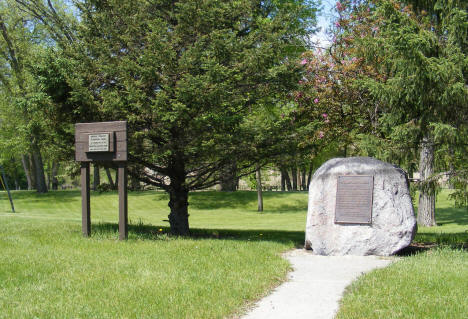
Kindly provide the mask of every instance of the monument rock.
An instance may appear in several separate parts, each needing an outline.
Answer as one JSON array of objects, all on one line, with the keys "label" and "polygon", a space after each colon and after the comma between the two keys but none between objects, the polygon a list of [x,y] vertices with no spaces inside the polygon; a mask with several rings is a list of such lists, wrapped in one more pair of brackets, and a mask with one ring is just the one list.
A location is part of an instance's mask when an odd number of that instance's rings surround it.
[{"label": "monument rock", "polygon": [[320,255],[379,255],[386,256],[391,255],[410,244],[416,232],[416,222],[409,190],[407,175],[401,168],[369,157],[333,158],[325,163],[315,172],[309,187],[309,198],[306,231],[305,247]]}]

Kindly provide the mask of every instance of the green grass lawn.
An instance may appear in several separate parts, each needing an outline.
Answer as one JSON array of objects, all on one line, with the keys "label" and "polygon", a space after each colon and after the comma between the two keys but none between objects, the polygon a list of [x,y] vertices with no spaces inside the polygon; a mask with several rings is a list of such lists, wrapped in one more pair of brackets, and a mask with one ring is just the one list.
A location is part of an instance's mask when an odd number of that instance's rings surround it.
[{"label": "green grass lawn", "polygon": [[[438,225],[437,227],[420,227],[415,238],[415,242],[422,243],[436,243],[440,245],[453,245],[457,246],[462,245],[467,245],[468,241],[468,210],[466,207],[460,208],[455,208],[453,201],[449,199],[449,190],[444,190],[438,195],[436,205],[436,221]],[[417,205],[415,205],[415,210],[417,213]]]},{"label": "green grass lawn", "polygon": [[352,319],[374,318],[391,319],[395,318],[428,319],[466,319],[468,314],[468,261],[467,252],[445,248],[431,250],[409,257],[405,257],[386,268],[377,270],[361,277],[348,287],[344,297],[341,301],[340,309],[336,319]]},{"label": "green grass lawn", "polygon": [[79,191],[61,191],[40,195],[30,192],[13,192],[17,213],[9,213],[8,201],[1,200],[0,228],[0,318],[220,318],[238,313],[250,302],[259,298],[284,280],[289,264],[280,257],[280,253],[300,244],[304,238],[301,225],[305,225],[307,195],[303,193],[288,194],[270,193],[265,196],[266,213],[256,213],[256,194],[249,192],[228,193],[204,192],[193,193],[190,199],[190,220],[195,238],[175,238],[167,235],[168,196],[163,193],[143,192],[129,194],[129,218],[131,222],[128,242],[119,242],[116,224],[118,220],[117,194],[113,193],[92,193],[92,238],[86,239],[81,236],[81,205]]},{"label": "green grass lawn", "polygon": [[[92,193],[91,202],[92,238],[86,239],[81,236],[81,201],[78,191],[59,191],[41,195],[25,191],[13,193],[17,214],[9,213],[9,204],[4,193],[0,195],[0,249],[0,318],[216,318],[231,317],[242,312],[248,304],[262,296],[285,279],[289,266],[280,256],[281,252],[303,244],[308,195],[302,192],[294,193],[265,192],[265,213],[256,213],[256,192],[221,193],[217,192],[197,192],[190,195],[190,222],[193,232],[193,238],[177,238],[167,235],[168,196],[158,192],[141,192],[129,193],[129,241],[123,242],[117,241],[118,203],[116,193]],[[468,278],[467,253],[448,248],[406,257],[386,269],[370,273],[357,282],[349,291],[340,314],[344,318],[387,318],[378,314],[386,313],[373,303],[379,292],[387,293],[387,286],[379,287],[371,276],[384,277],[397,287],[406,281],[410,285],[400,298],[396,292],[393,302],[406,311],[401,304],[407,302],[406,294],[418,294],[425,277],[435,278],[433,283],[446,282],[446,288],[424,295],[428,301],[437,295],[447,308],[456,307],[452,304],[451,293],[459,296],[454,302],[460,304],[466,293],[460,293],[457,287],[466,290],[464,278]],[[434,229],[421,229],[415,240],[420,243],[435,242],[456,246],[467,242],[467,229],[466,210],[453,208],[443,192],[438,203],[438,221],[442,225]],[[369,315],[353,317],[347,300],[363,295],[368,297],[365,302],[379,311]],[[466,301],[459,309],[468,313]],[[426,318],[409,313],[408,318]],[[364,280],[370,280],[370,284],[360,284]],[[433,267],[423,267],[429,262]]]},{"label": "green grass lawn", "polygon": [[449,192],[445,190],[438,195],[436,206],[436,219],[439,226],[430,228],[419,228],[414,241],[417,245],[422,244],[437,245],[433,249],[422,251],[411,256],[402,257],[387,268],[376,270],[361,277],[348,288],[341,303],[337,319],[389,318],[433,319],[468,318],[468,253],[463,248],[467,249],[468,241],[468,212],[466,208],[453,208],[453,202],[448,199]]}]

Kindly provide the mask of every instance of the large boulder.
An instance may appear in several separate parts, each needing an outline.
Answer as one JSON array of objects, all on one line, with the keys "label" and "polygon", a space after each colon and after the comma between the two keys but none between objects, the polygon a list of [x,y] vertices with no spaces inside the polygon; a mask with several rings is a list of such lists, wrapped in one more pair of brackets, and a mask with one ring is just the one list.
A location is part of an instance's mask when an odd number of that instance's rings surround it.
[{"label": "large boulder", "polygon": [[[416,221],[409,191],[407,175],[401,168],[372,158],[364,157],[353,157],[349,158],[335,158],[324,163],[315,173],[309,186],[309,202],[306,229],[305,247],[320,255],[379,255],[386,256],[391,255],[410,244],[416,232]],[[335,223],[335,212],[338,176],[353,176],[360,175],[373,176],[372,210],[370,223]]]}]

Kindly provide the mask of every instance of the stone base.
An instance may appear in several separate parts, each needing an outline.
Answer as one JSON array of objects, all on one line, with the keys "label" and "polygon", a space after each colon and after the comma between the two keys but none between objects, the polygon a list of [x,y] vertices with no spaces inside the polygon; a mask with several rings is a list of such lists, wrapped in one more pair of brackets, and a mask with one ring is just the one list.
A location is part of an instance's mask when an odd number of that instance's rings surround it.
[{"label": "stone base", "polygon": [[[312,179],[309,189],[309,203],[306,227],[306,236],[305,247],[320,255],[375,255],[388,256],[406,247],[411,243],[416,231],[416,221],[411,200],[406,173],[402,169],[387,163],[369,157],[355,157],[351,158],[337,158],[328,161],[317,170]],[[368,224],[335,224],[335,213],[337,181],[339,175],[370,175],[374,176],[372,212],[372,222]]]}]

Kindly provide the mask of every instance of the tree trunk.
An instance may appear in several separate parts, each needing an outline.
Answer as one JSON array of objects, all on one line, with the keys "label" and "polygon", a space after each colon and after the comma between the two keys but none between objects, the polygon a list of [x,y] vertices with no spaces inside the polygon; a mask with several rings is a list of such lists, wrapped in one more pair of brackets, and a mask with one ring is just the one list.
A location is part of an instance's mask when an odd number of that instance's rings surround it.
[{"label": "tree trunk", "polygon": [[21,155],[21,160],[24,171],[26,177],[28,190],[32,190],[33,187],[32,182],[30,171],[29,163],[29,159],[28,155]]},{"label": "tree trunk", "polygon": [[53,161],[52,166],[52,188],[53,190],[57,190],[58,188],[58,180],[57,178],[59,165],[57,161]]},{"label": "tree trunk", "polygon": [[432,140],[427,136],[423,138],[421,145],[420,160],[419,170],[420,174],[420,191],[417,221],[418,225],[427,227],[436,226],[435,215],[435,181],[427,181],[433,176],[434,154],[434,145]]},{"label": "tree trunk", "polygon": [[47,187],[45,179],[43,161],[42,163],[42,158],[40,150],[38,146],[35,142],[33,142],[31,148],[32,146],[32,150],[35,167],[34,166],[35,173],[36,185],[36,189],[38,193],[46,193],[47,191]]},{"label": "tree trunk", "polygon": [[237,190],[238,186],[239,179],[237,177],[237,164],[238,163],[234,162],[232,163],[222,170],[221,175],[221,181],[220,185],[221,187],[221,191],[227,191],[231,192]]},{"label": "tree trunk", "polygon": [[257,191],[258,203],[258,212],[262,212],[263,210],[263,198],[262,189],[261,172],[260,167],[257,163],[256,172]]},{"label": "tree trunk", "polygon": [[185,236],[189,235],[188,208],[188,189],[182,186],[184,183],[184,181],[179,181],[171,178],[171,183],[170,187],[168,191],[169,192],[170,200],[168,205],[171,211],[168,216],[171,229],[171,232],[176,235],[180,235]]},{"label": "tree trunk", "polygon": [[287,170],[283,168],[281,168],[281,173],[285,180],[286,185],[287,189],[287,191],[291,191],[292,190],[291,181]]},{"label": "tree trunk", "polygon": [[313,170],[313,166],[314,165],[310,164],[307,180],[306,190],[308,191],[309,190],[309,186],[311,181]]},{"label": "tree trunk", "polygon": [[292,178],[292,187],[293,191],[297,191],[297,185],[298,187],[297,178],[297,169],[296,165],[293,165],[292,170],[291,168]]},{"label": "tree trunk", "polygon": [[282,171],[281,172],[281,190],[283,193],[286,189],[286,184],[285,177]]},{"label": "tree trunk", "polygon": [[306,180],[307,182],[306,177],[307,171],[305,167],[304,167],[301,172],[302,176],[301,177],[301,190],[303,190],[303,191],[307,189]]},{"label": "tree trunk", "polygon": [[47,189],[51,190],[52,174],[52,169],[50,164],[49,162],[45,171],[46,181],[46,183]]},{"label": "tree trunk", "polygon": [[35,167],[35,163],[33,159],[33,155],[32,153],[28,156],[29,160],[29,172],[31,179],[31,181],[32,189],[36,189],[36,178],[35,174],[36,170]]},{"label": "tree trunk", "polygon": [[107,167],[105,167],[105,171],[110,185],[112,189],[115,189],[115,185],[109,168]]},{"label": "tree trunk", "polygon": [[139,179],[133,176],[130,176],[130,190],[137,191],[142,189]]}]

